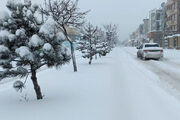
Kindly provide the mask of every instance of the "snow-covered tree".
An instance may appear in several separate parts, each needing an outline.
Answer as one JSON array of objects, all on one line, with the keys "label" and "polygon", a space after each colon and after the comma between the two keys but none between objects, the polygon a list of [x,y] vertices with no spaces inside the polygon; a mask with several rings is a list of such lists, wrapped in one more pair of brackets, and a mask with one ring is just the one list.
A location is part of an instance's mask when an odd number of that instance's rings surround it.
[{"label": "snow-covered tree", "polygon": [[48,16],[52,16],[52,17],[57,23],[58,28],[62,31],[66,38],[66,42],[67,40],[70,44],[71,50],[72,63],[73,63],[74,72],[77,72],[77,68],[75,55],[74,50],[73,42],[76,42],[72,40],[68,34],[68,28],[72,27],[77,28],[78,28],[83,25],[85,16],[86,16],[87,12],[80,12],[80,10],[77,5],[78,5],[78,0],[48,0],[48,4],[45,0],[45,8],[43,8],[41,9],[42,13],[43,13]]},{"label": "snow-covered tree", "polygon": [[33,83],[37,98],[38,100],[43,98],[40,87],[37,80],[36,74],[38,69],[39,69],[43,66],[52,67],[58,67],[70,61],[70,55],[67,49],[61,44],[65,40],[65,36],[62,33],[58,31],[56,23],[51,17],[44,24],[42,21],[41,15],[39,15],[38,10],[39,9],[38,5],[32,5],[30,1],[22,2],[17,1],[19,0],[8,0],[6,7],[10,10],[11,15],[3,15],[6,17],[1,18],[0,23],[0,66],[4,69],[0,74],[1,79],[9,77],[23,77],[27,76],[31,73],[31,78]]},{"label": "snow-covered tree", "polygon": [[118,25],[114,24],[106,24],[108,25],[104,25],[104,29],[106,34],[106,40],[111,48],[115,47],[118,43],[119,41],[118,29]]},{"label": "snow-covered tree", "polygon": [[95,42],[96,50],[101,58],[101,56],[106,56],[106,54],[108,54],[111,50],[111,46],[109,46],[108,42],[106,40],[106,36],[104,31],[100,28],[98,28],[96,33],[95,36]]},{"label": "snow-covered tree", "polygon": [[102,41],[102,35],[101,37],[99,31],[97,27],[95,27],[89,23],[90,24],[86,25],[82,31],[82,40],[78,41],[78,43],[77,50],[81,51],[83,55],[83,58],[88,58],[89,60],[89,64],[91,64],[93,59],[93,55],[94,56],[98,54],[101,56],[106,56],[106,54],[110,52],[107,42]]}]

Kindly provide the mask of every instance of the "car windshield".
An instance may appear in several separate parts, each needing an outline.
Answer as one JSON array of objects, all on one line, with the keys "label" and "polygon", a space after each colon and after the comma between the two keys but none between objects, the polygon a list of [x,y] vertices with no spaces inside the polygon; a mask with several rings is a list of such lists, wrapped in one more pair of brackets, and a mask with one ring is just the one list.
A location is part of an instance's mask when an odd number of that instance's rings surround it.
[{"label": "car windshield", "polygon": [[157,44],[146,44],[145,47],[159,47],[159,45]]}]

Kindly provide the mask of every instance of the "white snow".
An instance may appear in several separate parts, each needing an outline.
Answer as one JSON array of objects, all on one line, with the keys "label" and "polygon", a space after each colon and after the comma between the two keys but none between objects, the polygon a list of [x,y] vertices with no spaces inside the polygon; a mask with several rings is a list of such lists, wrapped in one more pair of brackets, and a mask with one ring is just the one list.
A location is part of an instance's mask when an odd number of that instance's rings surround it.
[{"label": "white snow", "polygon": [[24,46],[20,46],[22,47],[16,49],[16,53],[22,58],[29,60],[33,60],[32,61],[34,60],[33,55],[30,51],[28,47]]},{"label": "white snow", "polygon": [[174,34],[173,37],[180,37],[180,34]]},{"label": "white snow", "polygon": [[57,35],[57,39],[61,41],[65,40],[66,39],[63,33],[62,32],[58,32]]},{"label": "white snow", "polygon": [[12,6],[10,7],[16,8],[21,5],[23,0],[7,0],[7,6]]},{"label": "white snow", "polygon": [[9,49],[3,45],[0,45],[0,53],[9,51]]},{"label": "white snow", "polygon": [[31,18],[33,14],[32,13],[30,10],[27,10],[26,15],[28,18]]},{"label": "white snow", "polygon": [[0,13],[0,23],[4,21],[4,20],[8,20],[9,19],[9,15],[8,12],[4,11],[1,10]]},{"label": "white snow", "polygon": [[11,24],[13,23],[12,19],[8,19],[8,23]]},{"label": "white snow", "polygon": [[52,49],[52,48],[51,44],[47,43],[45,43],[43,47],[43,50],[46,51],[51,51]]},{"label": "white snow", "polygon": [[[69,49],[64,45],[62,43],[61,48],[59,52],[59,56],[61,53],[61,55],[65,55],[65,54],[69,56],[71,56],[70,49]],[[64,59],[64,56],[63,57]]]},{"label": "white snow", "polygon": [[16,36],[24,36],[25,35],[25,31],[22,27],[20,30],[19,28],[16,32]]},{"label": "white snow", "polygon": [[[10,82],[5,84],[0,84],[0,111],[2,120],[10,120],[14,119],[23,120],[51,120],[49,119],[58,120],[180,120],[180,102],[174,94],[168,92],[161,87],[160,84],[164,84],[165,81],[161,80],[167,77],[163,73],[164,68],[158,64],[168,64],[170,58],[169,55],[165,55],[165,59],[158,61],[143,61],[136,58],[136,48],[117,48],[109,55],[93,61],[92,65],[88,65],[88,60],[81,58],[81,54],[76,55],[78,66],[78,72],[74,73],[72,69],[72,64],[66,65],[59,70],[53,69],[47,69],[38,73],[37,77],[42,91],[45,96],[43,100],[39,101],[35,100],[35,96],[32,83],[29,76],[26,86],[22,94],[17,93],[12,87],[14,83]],[[173,69],[173,64],[169,64],[165,69],[169,70],[169,66]],[[176,51],[166,50],[168,54]],[[169,76],[169,80],[173,80],[176,78]],[[174,89],[168,86],[167,85],[166,89]],[[180,68],[180,66],[174,66],[176,68]],[[177,80],[175,84],[180,84]],[[178,53],[176,57],[180,57]]]},{"label": "white snow", "polygon": [[13,34],[9,34],[8,37],[10,42],[14,41],[16,38],[17,37]]},{"label": "white snow", "polygon": [[24,0],[25,5],[29,6],[30,4],[31,6],[31,0]]},{"label": "white snow", "polygon": [[6,30],[1,30],[0,33],[0,40],[2,40],[3,41],[8,39],[8,36],[11,34]]},{"label": "white snow", "polygon": [[45,24],[41,26],[43,27],[41,27],[39,32],[45,35],[49,35],[47,36],[55,34],[57,31],[56,23],[55,22],[52,18],[48,18],[48,20],[44,23]]},{"label": "white snow", "polygon": [[38,47],[43,45],[44,43],[42,39],[41,41],[41,38],[37,35],[36,34],[31,37],[28,45],[31,47]]}]

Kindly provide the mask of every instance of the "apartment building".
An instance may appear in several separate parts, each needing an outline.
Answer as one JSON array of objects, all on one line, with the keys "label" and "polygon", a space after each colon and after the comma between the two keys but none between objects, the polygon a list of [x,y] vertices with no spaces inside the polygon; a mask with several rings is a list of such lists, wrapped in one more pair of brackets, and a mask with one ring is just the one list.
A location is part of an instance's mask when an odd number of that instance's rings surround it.
[{"label": "apartment building", "polygon": [[147,19],[143,19],[143,25],[144,23],[143,27],[143,31],[146,36],[147,36],[148,32],[149,32],[149,28],[150,24],[149,23],[149,19],[145,18]]},{"label": "apartment building", "polygon": [[163,43],[162,47],[167,48],[168,48],[168,40],[164,38],[168,35],[167,28],[167,17],[166,10],[167,12],[166,4],[164,1],[161,5],[162,9],[161,23],[162,29],[162,37],[163,41],[162,45]]},{"label": "apartment building", "polygon": [[179,36],[180,32],[180,0],[167,0],[166,7],[167,21],[166,25],[167,23],[167,36],[165,38],[167,39],[168,43],[168,48],[175,48],[179,49],[180,47],[180,34]]},{"label": "apartment building", "polygon": [[140,44],[149,42],[149,40],[147,36],[149,31],[149,19],[143,19],[143,23],[139,25],[139,27],[135,30],[137,31],[135,31],[131,34],[129,38],[129,42],[131,46],[139,46]]},{"label": "apartment building", "polygon": [[166,12],[167,16],[167,31],[171,33],[171,34],[175,34],[179,32],[180,32],[180,24],[178,24],[180,21],[179,14],[180,16],[179,12],[179,8],[180,0],[168,0],[166,4],[166,8],[167,8]]},{"label": "apartment building", "polygon": [[162,31],[162,15],[163,11],[162,8],[158,8],[160,9],[154,9],[149,12],[149,23],[150,27],[148,35],[149,41],[152,42],[160,44],[160,46],[163,46]]}]

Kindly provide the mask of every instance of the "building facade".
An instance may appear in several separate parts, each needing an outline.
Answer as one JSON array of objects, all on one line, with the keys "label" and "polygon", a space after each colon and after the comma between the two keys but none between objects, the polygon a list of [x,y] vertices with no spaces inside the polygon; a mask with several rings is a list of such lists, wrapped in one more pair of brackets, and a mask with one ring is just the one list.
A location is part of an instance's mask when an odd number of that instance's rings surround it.
[{"label": "building facade", "polygon": [[145,19],[143,20],[143,24],[140,24],[137,30],[131,34],[130,39],[130,41],[133,40],[133,46],[135,42],[137,45],[141,44],[145,42],[150,42],[159,43],[161,47],[168,48],[173,48],[171,49],[177,48],[175,49],[180,49],[180,0],[167,0],[167,1],[162,3],[160,8],[154,9],[149,12],[149,19]]},{"label": "building facade", "polygon": [[167,15],[166,11],[167,13],[166,4],[164,1],[161,5],[162,9],[161,23],[162,29],[162,37],[163,41],[162,44],[163,48],[168,48],[168,40],[164,38],[168,35],[167,28]]},{"label": "building facade", "polygon": [[135,30],[137,31],[135,31],[130,35],[129,40],[130,45],[135,46],[140,46],[140,44],[149,42],[149,40],[147,36],[149,31],[149,19],[143,19],[143,23],[139,25],[139,27]]},{"label": "building facade", "polygon": [[167,32],[166,32],[167,34],[165,38],[167,39],[164,39],[168,41],[168,48],[175,48],[179,49],[180,47],[180,36],[179,38],[180,30],[180,0],[168,0],[166,4],[166,8],[167,20]]},{"label": "building facade", "polygon": [[180,32],[180,26],[179,21],[180,23],[179,11],[180,13],[179,8],[180,10],[179,6],[180,8],[180,0],[168,0],[166,4],[166,7],[167,11],[166,9],[167,19],[167,31],[171,34],[175,34],[179,32]]},{"label": "building facade", "polygon": [[154,9],[150,11],[149,16],[149,20],[150,30],[148,34],[148,39],[149,37],[150,42],[152,42],[160,44],[160,46],[163,46],[162,31],[162,12],[163,12],[162,8],[158,8],[160,9]]}]

